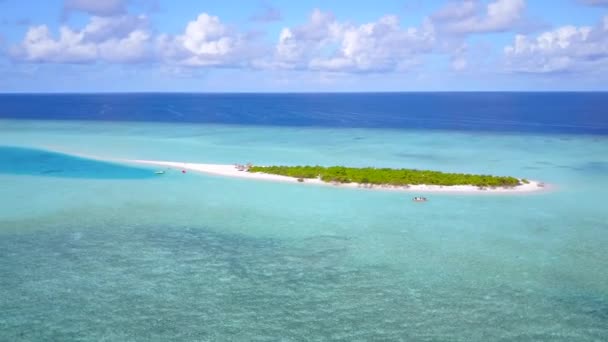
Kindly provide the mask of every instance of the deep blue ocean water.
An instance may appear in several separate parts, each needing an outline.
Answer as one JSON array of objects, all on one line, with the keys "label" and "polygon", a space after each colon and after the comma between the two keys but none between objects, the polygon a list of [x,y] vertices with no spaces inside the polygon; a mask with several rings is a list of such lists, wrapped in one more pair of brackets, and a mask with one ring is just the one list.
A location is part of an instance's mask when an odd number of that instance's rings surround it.
[{"label": "deep blue ocean water", "polygon": [[206,123],[252,125],[414,129],[432,129],[468,131],[598,134],[608,134],[608,93],[489,93],[355,93],[333,94],[108,94],[21,95],[0,94],[0,118],[56,120],[145,121],[181,123]]},{"label": "deep blue ocean water", "polygon": [[[608,212],[605,198],[608,188],[608,101],[607,93],[415,93],[411,94],[200,94],[0,95],[0,341],[583,341],[608,341]],[[403,167],[507,175],[543,181],[551,185],[551,191],[522,195],[403,193],[252,181],[168,170],[159,177],[153,169],[118,163],[125,158],[209,163],[304,164]],[[412,203],[411,196],[428,196],[428,203]]]}]

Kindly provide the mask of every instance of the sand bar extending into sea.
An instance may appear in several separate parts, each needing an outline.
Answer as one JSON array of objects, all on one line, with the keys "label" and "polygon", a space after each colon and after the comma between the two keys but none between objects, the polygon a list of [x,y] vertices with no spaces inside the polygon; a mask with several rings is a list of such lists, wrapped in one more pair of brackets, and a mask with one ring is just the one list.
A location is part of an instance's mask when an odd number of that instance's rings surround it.
[{"label": "sand bar extending into sea", "polygon": [[319,179],[299,179],[292,177],[256,172],[249,172],[245,170],[239,170],[235,165],[223,164],[189,163],[181,162],[146,160],[136,160],[125,160],[125,162],[139,164],[152,165],[162,167],[167,167],[172,169],[185,170],[221,176],[280,182],[320,185],[349,188],[355,188],[373,190],[422,192],[470,193],[526,193],[546,190],[547,186],[541,182],[530,180],[526,183],[513,187],[480,187],[472,185],[457,185],[451,186],[429,185],[424,184],[403,186],[378,185],[351,183],[326,182]]}]

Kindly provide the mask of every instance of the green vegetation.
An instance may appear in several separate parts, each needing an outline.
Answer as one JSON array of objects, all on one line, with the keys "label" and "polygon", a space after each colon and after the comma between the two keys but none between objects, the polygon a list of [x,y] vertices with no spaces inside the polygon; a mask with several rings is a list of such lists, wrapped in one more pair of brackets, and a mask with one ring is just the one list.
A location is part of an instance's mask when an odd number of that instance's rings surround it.
[{"label": "green vegetation", "polygon": [[296,178],[307,179],[319,178],[325,182],[354,183],[401,186],[422,184],[447,186],[460,185],[470,185],[482,187],[513,187],[521,184],[517,178],[509,177],[455,173],[447,173],[436,171],[408,169],[373,168],[356,168],[337,166],[328,167],[316,166],[253,166],[249,168],[249,172],[259,172],[287,176]]}]

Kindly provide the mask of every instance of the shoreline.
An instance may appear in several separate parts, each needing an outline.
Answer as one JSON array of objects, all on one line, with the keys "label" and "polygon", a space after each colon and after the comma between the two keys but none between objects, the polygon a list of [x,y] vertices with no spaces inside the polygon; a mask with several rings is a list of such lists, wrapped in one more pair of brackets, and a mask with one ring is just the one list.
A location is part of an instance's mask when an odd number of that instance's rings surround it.
[{"label": "shoreline", "polygon": [[224,164],[188,163],[166,161],[144,160],[123,160],[124,162],[165,167],[227,177],[268,181],[329,186],[340,188],[348,188],[369,190],[415,192],[456,193],[493,193],[510,194],[539,192],[547,189],[541,182],[530,180],[528,184],[523,184],[512,188],[506,187],[482,188],[472,185],[456,185],[452,186],[430,185],[413,185],[405,186],[375,185],[356,183],[338,183],[326,182],[319,179],[305,179],[301,181],[293,177],[263,173],[243,171],[239,171],[234,165]]}]

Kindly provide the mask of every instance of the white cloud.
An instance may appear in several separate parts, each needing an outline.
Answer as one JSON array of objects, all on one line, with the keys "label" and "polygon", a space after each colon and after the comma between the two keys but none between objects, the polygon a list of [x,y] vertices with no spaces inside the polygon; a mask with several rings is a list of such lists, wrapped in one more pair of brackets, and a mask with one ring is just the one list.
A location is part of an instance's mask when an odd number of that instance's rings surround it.
[{"label": "white cloud", "polygon": [[[467,38],[471,35],[510,31],[529,31],[536,28],[538,23],[534,24],[525,14],[526,6],[526,0],[490,0],[486,1],[476,0],[449,0],[446,5],[430,15],[428,19],[429,23],[434,29],[436,33],[435,52],[449,56],[449,66],[452,71],[476,70],[477,71],[491,59],[491,54],[472,53],[467,43]],[[473,45],[473,51],[480,47],[479,43]]]},{"label": "white cloud", "polygon": [[512,71],[542,73],[572,71],[588,71],[595,68],[608,66],[608,33],[607,16],[600,25],[594,27],[582,26],[584,27],[567,26],[561,27],[555,30],[543,33],[534,38],[522,35],[517,35],[512,45],[507,46],[504,50],[507,66]]},{"label": "white cloud", "polygon": [[[17,61],[44,63],[86,63],[103,62],[114,63],[152,61],[170,67],[218,67],[313,70],[321,72],[364,73],[376,73],[408,70],[423,63],[425,58],[432,53],[449,57],[449,67],[456,72],[471,68],[478,64],[470,60],[465,41],[466,33],[495,31],[506,29],[519,20],[525,7],[525,0],[493,0],[483,7],[480,1],[468,0],[450,4],[415,27],[404,27],[396,15],[386,15],[374,21],[362,24],[338,20],[330,13],[315,9],[303,25],[282,28],[276,45],[264,44],[252,35],[225,24],[218,17],[202,13],[186,24],[183,33],[172,35],[166,34],[152,35],[147,17],[126,14],[107,16],[91,16],[85,27],[78,29],[63,24],[58,33],[54,33],[45,25],[30,28],[22,42],[11,49],[10,55]],[[71,4],[93,4],[74,0]]]},{"label": "white cloud", "polygon": [[283,28],[279,36],[279,40],[276,49],[276,61],[280,66],[288,68],[295,68],[306,67],[307,63],[325,46],[335,43],[340,33],[338,32],[342,29],[335,19],[332,14],[315,9],[311,14],[309,22],[304,25],[293,28]]},{"label": "white cloud", "polygon": [[18,59],[31,62],[79,63],[88,62],[96,58],[96,50],[94,44],[90,43],[83,43],[83,35],[64,26],[60,28],[59,39],[53,39],[51,32],[46,25],[30,27],[20,46],[13,49],[12,55]]},{"label": "white cloud", "polygon": [[63,7],[64,13],[68,14],[73,11],[81,11],[96,16],[112,16],[125,13],[126,11],[126,0],[65,0]]},{"label": "white cloud", "polygon": [[148,32],[141,30],[136,30],[131,32],[126,36],[122,38],[114,38],[103,41],[98,46],[98,54],[100,59],[112,62],[138,62],[146,59],[149,53],[149,46],[150,36]]},{"label": "white cloud", "polygon": [[175,36],[161,35],[157,38],[157,48],[163,60],[167,62],[188,66],[233,66],[249,64],[248,58],[256,49],[250,46],[245,36],[222,23],[218,17],[202,13],[195,20],[188,23],[183,34]]},{"label": "white cloud", "polygon": [[446,49],[450,54],[450,66],[451,70],[459,72],[468,69],[469,63],[466,57],[468,48],[467,44],[462,43],[458,46],[448,47]]},{"label": "white cloud", "polygon": [[453,71],[461,71],[466,69],[468,65],[468,63],[466,59],[462,57],[454,57],[451,59],[451,63],[450,65]]},{"label": "white cloud", "polygon": [[106,17],[91,17],[89,22],[83,30],[86,40],[90,41],[99,42],[118,37],[125,37],[136,31],[146,31],[149,25],[147,16],[142,15],[138,16],[128,15],[120,15],[122,16]]},{"label": "white cloud", "polygon": [[397,17],[391,15],[385,16],[374,22],[358,25],[337,21],[330,13],[314,10],[307,24],[293,28],[284,28],[281,32],[276,48],[274,65],[283,68],[307,69],[327,71],[362,72],[373,72],[408,69],[417,62],[419,55],[431,51],[434,40],[434,32],[432,26],[426,24],[419,28],[402,28]]},{"label": "white cloud", "polygon": [[145,27],[147,22],[146,17],[117,16],[119,17],[92,17],[89,23],[81,30],[76,30],[64,25],[60,28],[58,38],[54,37],[46,25],[30,27],[21,43],[11,49],[11,56],[19,61],[46,63],[88,63],[103,60],[111,62],[133,62],[142,60],[147,57],[148,46],[150,35]]},{"label": "white cloud", "polygon": [[495,0],[487,4],[484,9],[482,2],[475,0],[464,0],[466,1],[451,2],[443,8],[431,16],[432,22],[440,31],[455,34],[498,32],[510,30],[522,20],[526,4],[525,0]]},{"label": "white cloud", "polygon": [[248,66],[261,48],[249,44],[249,37],[236,31],[222,23],[217,17],[202,13],[195,20],[188,23],[183,34],[174,36],[164,34],[153,37],[148,28],[148,19],[144,16],[121,15],[106,17],[92,16],[86,26],[79,30],[64,25],[60,28],[58,36],[54,37],[46,25],[31,27],[22,42],[11,49],[11,56],[18,61],[45,63],[90,63],[101,61],[118,63],[151,60],[161,61],[171,65],[192,66]]}]

